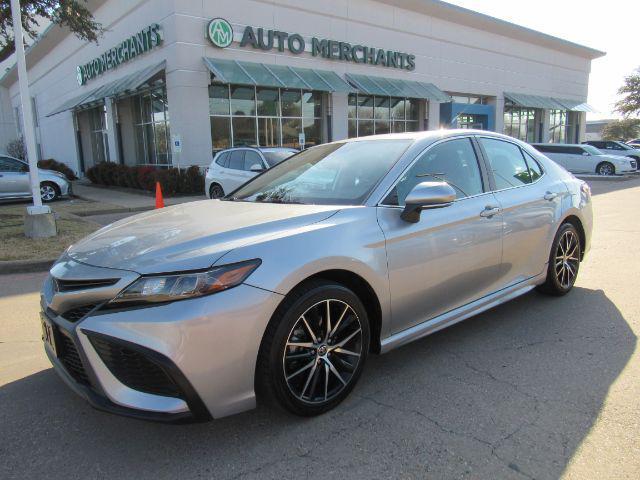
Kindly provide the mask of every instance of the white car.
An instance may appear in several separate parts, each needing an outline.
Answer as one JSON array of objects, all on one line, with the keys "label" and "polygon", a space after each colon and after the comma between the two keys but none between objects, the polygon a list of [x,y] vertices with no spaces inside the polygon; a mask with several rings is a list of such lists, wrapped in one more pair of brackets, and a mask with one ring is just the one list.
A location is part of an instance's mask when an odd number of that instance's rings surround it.
[{"label": "white car", "polygon": [[605,153],[612,155],[629,157],[635,160],[637,165],[640,163],[640,148],[630,146],[620,141],[587,141],[582,143],[590,145]]},{"label": "white car", "polygon": [[296,149],[279,147],[237,147],[220,151],[216,154],[207,171],[205,179],[205,194],[212,199],[222,197],[236,189],[260,173],[270,168],[296,153]]},{"label": "white car", "polygon": [[570,172],[576,174],[589,174],[610,175],[634,172],[637,168],[637,164],[636,160],[626,157],[607,154],[592,146],[587,144],[532,144],[533,147],[563,167]]}]

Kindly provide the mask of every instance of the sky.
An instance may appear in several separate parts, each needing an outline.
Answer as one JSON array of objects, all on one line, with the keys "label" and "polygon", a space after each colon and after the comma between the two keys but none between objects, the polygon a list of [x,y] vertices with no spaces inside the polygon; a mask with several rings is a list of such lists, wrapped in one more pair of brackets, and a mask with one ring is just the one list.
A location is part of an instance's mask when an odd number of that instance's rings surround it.
[{"label": "sky", "polygon": [[588,103],[596,109],[599,113],[588,113],[587,119],[592,120],[608,118],[619,118],[620,114],[612,113],[613,105],[618,98],[616,91],[623,84],[624,78],[640,66],[640,51],[638,37],[640,30],[640,0],[609,0],[605,2],[589,0],[482,0],[446,0],[450,3],[524,26],[583,45],[607,52],[606,56],[593,61],[589,83]]}]

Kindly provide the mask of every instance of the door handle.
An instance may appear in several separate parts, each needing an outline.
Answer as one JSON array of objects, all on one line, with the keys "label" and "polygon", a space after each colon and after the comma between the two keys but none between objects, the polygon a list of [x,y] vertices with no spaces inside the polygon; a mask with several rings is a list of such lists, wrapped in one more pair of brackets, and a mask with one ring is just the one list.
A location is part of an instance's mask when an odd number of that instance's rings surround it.
[{"label": "door handle", "polygon": [[497,214],[501,212],[501,208],[488,205],[490,206],[486,206],[484,210],[480,212],[480,216],[486,218],[490,218]]},{"label": "door handle", "polygon": [[551,201],[555,199],[558,195],[557,193],[550,192],[546,192],[546,193],[543,198],[546,200]]}]

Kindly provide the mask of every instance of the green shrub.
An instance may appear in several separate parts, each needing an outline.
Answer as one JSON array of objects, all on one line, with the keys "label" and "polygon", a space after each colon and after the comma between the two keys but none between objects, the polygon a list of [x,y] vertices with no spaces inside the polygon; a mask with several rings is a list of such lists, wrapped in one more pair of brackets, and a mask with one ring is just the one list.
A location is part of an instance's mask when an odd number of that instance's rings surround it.
[{"label": "green shrub", "polygon": [[65,175],[68,180],[76,180],[77,178],[74,172],[65,164],[57,161],[53,159],[46,159],[38,161],[38,166],[39,168],[51,170],[59,172]]},{"label": "green shrub", "polygon": [[113,186],[141,189],[154,192],[156,183],[159,181],[164,195],[171,196],[177,194],[204,194],[204,176],[198,166],[192,166],[185,170],[174,168],[164,169],[151,166],[136,166],[132,167],[108,162],[103,162],[87,169],[86,176],[92,183]]}]

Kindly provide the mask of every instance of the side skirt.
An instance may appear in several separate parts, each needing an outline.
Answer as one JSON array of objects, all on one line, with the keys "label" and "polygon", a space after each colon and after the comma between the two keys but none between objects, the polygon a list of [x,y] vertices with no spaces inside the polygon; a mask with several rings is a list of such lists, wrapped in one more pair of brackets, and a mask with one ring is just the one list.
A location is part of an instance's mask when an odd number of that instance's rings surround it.
[{"label": "side skirt", "polygon": [[381,341],[381,353],[385,353],[396,348],[436,332],[515,298],[526,293],[534,288],[535,286],[544,282],[546,277],[546,268],[543,273],[515,285],[511,286],[441,315],[394,334]]}]

